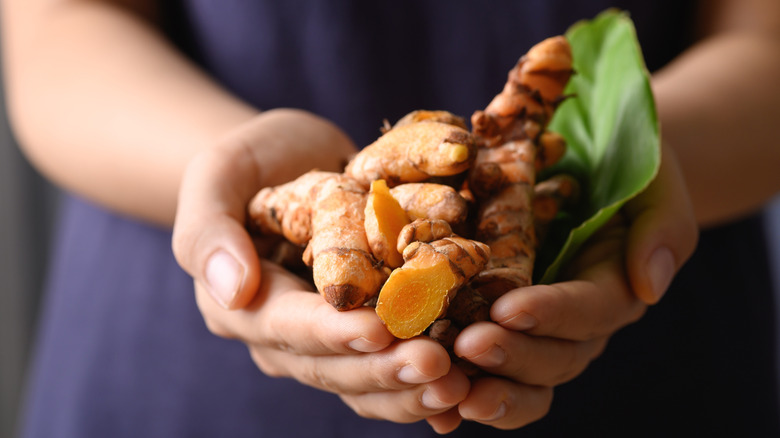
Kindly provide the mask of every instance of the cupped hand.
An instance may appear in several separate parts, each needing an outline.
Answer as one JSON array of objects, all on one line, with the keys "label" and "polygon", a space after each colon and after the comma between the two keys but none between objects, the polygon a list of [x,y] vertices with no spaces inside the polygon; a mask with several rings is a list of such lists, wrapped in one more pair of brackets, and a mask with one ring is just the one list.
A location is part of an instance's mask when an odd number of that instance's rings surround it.
[{"label": "cupped hand", "polygon": [[450,357],[438,343],[424,337],[398,342],[384,327],[373,309],[368,307],[338,312],[305,282],[276,265],[263,261],[263,280],[254,299],[241,309],[228,310],[214,301],[201,285],[196,283],[196,297],[209,329],[219,336],[238,339],[246,344],[255,363],[265,374],[275,377],[289,377],[307,385],[339,395],[345,403],[361,416],[400,422],[414,422],[449,409],[465,398],[469,387],[468,378],[455,368],[450,369]]},{"label": "cupped hand", "polygon": [[497,300],[491,308],[491,322],[478,323],[466,328],[455,341],[455,353],[486,371],[486,376],[473,379],[468,397],[459,404],[457,411],[429,418],[429,422],[438,431],[447,431],[457,426],[459,417],[506,429],[518,428],[542,418],[550,410],[554,386],[575,378],[604,350],[611,335],[623,327],[640,319],[648,306],[659,300],[679,269],[694,251],[698,237],[698,230],[684,183],[672,152],[666,149],[658,176],[644,192],[626,205],[621,214],[593,236],[564,274],[565,281],[548,285],[536,285],[511,291]]},{"label": "cupped hand", "polygon": [[241,308],[252,299],[260,283],[261,270],[256,248],[246,229],[246,207],[252,197],[262,188],[287,182],[312,169],[339,171],[356,149],[350,139],[331,123],[304,111],[281,109],[264,112],[230,132],[216,145],[196,155],[187,167],[182,180],[173,231],[173,250],[179,264],[223,306],[229,308]]},{"label": "cupped hand", "polygon": [[363,416],[401,422],[417,421],[450,409],[465,398],[469,387],[469,380],[456,369],[450,369],[450,358],[441,346],[429,339],[398,341],[386,330],[373,310],[368,308],[339,313],[312,289],[311,285],[278,266],[260,259],[258,251],[262,252],[245,229],[246,206],[260,188],[284,183],[312,169],[339,171],[355,149],[351,141],[333,125],[308,113],[292,110],[267,111],[226,136],[219,144],[196,157],[188,167],[182,182],[173,236],[173,249],[179,263],[194,279],[197,303],[208,328],[217,335],[241,340],[246,344],[253,360],[262,371],[270,376],[289,377],[307,385],[338,394],[352,409]]}]

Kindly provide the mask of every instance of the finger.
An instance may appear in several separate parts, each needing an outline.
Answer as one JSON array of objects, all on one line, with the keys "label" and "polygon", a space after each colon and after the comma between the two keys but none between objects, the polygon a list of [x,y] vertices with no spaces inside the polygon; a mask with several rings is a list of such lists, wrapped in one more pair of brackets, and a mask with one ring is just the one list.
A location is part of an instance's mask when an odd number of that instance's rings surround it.
[{"label": "finger", "polygon": [[452,367],[447,374],[433,382],[423,385],[419,385],[409,389],[397,391],[379,392],[342,396],[342,400],[362,417],[387,420],[400,423],[410,423],[441,414],[449,411],[468,396],[470,385],[469,379],[456,367]]},{"label": "finger", "polygon": [[637,296],[648,304],[654,304],[660,300],[676,273],[692,254],[696,246],[698,238],[698,229],[691,202],[686,189],[683,177],[671,148],[665,147],[663,151],[663,158],[657,177],[647,189],[624,207],[624,211],[631,222],[627,250],[627,267],[631,284]]},{"label": "finger", "polygon": [[463,420],[456,406],[442,413],[430,416],[426,420],[436,433],[443,435],[452,432],[457,429]]},{"label": "finger", "polygon": [[466,399],[459,406],[459,412],[464,419],[475,421],[501,429],[515,429],[531,423],[545,416],[549,411],[552,400],[553,390],[548,387],[531,386],[493,377],[485,377],[472,382],[471,389]]},{"label": "finger", "polygon": [[571,341],[547,337],[533,336],[506,329],[494,323],[482,322],[467,327],[457,338],[454,348],[455,354],[467,360],[492,374],[527,384],[545,386],[554,386],[568,381],[580,374],[594,358],[602,352],[606,344],[606,338],[600,338],[587,341]]},{"label": "finger", "polygon": [[644,314],[647,307],[628,290],[619,256],[592,266],[575,280],[547,285],[538,285],[512,290],[497,300],[491,308],[491,319],[508,329],[522,331],[539,336],[546,336],[575,341],[584,341],[608,336],[620,328],[636,321]]},{"label": "finger", "polygon": [[172,241],[173,251],[179,264],[186,271],[207,290],[214,300],[223,307],[232,309],[243,307],[253,298],[260,281],[260,264],[253,242],[243,225],[245,221],[244,212],[245,206],[256,188],[246,182],[255,178],[253,167],[248,164],[250,152],[243,148],[228,147],[211,149],[195,157],[188,167],[182,181]]},{"label": "finger", "polygon": [[211,331],[223,337],[237,338],[248,344],[272,348],[300,355],[325,355],[380,351],[396,340],[387,330],[371,307],[355,309],[348,312],[340,312],[327,303],[319,294],[311,292],[310,285],[277,265],[263,261],[262,266],[264,278],[253,301],[243,309],[227,310],[219,306],[206,296],[202,287],[196,287],[196,296],[199,307]]},{"label": "finger", "polygon": [[399,390],[411,388],[434,381],[448,374],[450,370],[450,360],[445,350],[429,339],[420,338],[411,340],[398,342],[387,349],[374,353],[343,355],[315,356],[302,356],[278,349],[249,347],[253,360],[264,373],[276,377],[291,377],[307,385],[338,394],[358,394]]}]

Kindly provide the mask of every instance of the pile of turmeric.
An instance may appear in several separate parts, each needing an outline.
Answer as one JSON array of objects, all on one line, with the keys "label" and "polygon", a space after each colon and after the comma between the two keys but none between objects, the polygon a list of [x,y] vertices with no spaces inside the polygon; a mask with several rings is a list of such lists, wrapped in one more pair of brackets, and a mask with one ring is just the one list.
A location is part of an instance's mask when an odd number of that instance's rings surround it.
[{"label": "pile of turmeric", "polygon": [[489,305],[507,290],[531,284],[535,252],[551,219],[577,195],[576,181],[562,176],[537,185],[537,173],[561,159],[567,146],[561,136],[546,129],[558,104],[564,99],[563,89],[572,73],[572,52],[565,37],[552,37],[531,48],[510,71],[504,89],[483,109],[472,114],[470,130],[464,118],[445,111],[415,110],[393,124],[385,122],[379,137],[352,158],[342,173],[313,170],[286,184],[261,189],[248,206],[251,231],[282,236],[302,253],[302,262],[309,267],[317,290],[338,310],[347,310],[371,304],[390,332],[401,339],[426,333],[446,346],[462,328],[475,321],[489,319]]}]

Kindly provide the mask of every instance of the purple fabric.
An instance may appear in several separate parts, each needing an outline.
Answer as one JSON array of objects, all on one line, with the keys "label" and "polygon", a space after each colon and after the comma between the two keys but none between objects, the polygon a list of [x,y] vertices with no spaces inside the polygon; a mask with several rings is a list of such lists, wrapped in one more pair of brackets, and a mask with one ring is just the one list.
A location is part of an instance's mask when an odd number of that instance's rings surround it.
[{"label": "purple fabric", "polygon": [[[415,437],[436,436],[425,423],[401,425],[359,418],[334,395],[307,388],[289,379],[267,378],[253,365],[243,344],[214,337],[206,329],[193,300],[191,280],[178,268],[170,250],[170,232],[115,215],[70,196],[65,201],[34,366],[31,370],[23,437],[89,438],[94,437]],[[689,3],[674,1],[490,1],[291,1],[191,0],[165,3],[170,34],[182,48],[229,88],[261,108],[299,107],[324,115],[344,127],[360,145],[375,139],[383,118],[392,120],[415,108],[446,109],[465,115],[485,105],[502,86],[507,70],[530,45],[614,4],[632,12],[651,69],[660,66],[685,45]],[[771,301],[756,220],[704,234],[701,248],[662,302],[639,323],[615,335],[606,352],[580,378],[559,388],[549,417],[521,431],[503,432],[464,423],[455,436],[585,437],[636,436],[778,436],[774,388]]]}]

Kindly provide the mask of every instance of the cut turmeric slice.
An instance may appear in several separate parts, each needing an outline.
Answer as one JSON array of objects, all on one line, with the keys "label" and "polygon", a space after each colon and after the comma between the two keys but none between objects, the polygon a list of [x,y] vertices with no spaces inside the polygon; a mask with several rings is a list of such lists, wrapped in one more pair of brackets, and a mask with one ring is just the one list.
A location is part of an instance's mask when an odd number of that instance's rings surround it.
[{"label": "cut turmeric slice", "polygon": [[391,268],[397,268],[403,264],[403,258],[397,247],[398,237],[401,231],[410,221],[406,213],[399,203],[393,196],[384,180],[376,180],[371,183],[365,210],[365,229],[369,244],[374,255],[379,260],[384,261],[385,265]]},{"label": "cut turmeric slice", "polygon": [[375,311],[391,333],[398,338],[407,339],[421,334],[437,319],[444,315],[457,290],[483,269],[489,258],[489,248],[482,243],[456,236],[452,236],[429,243],[415,242],[406,247],[403,254],[405,262],[402,267],[394,270],[380,291]]},{"label": "cut turmeric slice", "polygon": [[435,320],[445,312],[451,296],[461,283],[456,273],[451,269],[449,261],[446,256],[431,250],[421,250],[410,264],[393,271],[380,292],[376,308],[377,313],[392,334],[397,338],[406,339],[419,335]]}]

